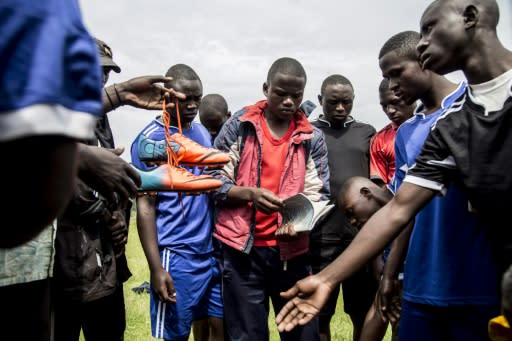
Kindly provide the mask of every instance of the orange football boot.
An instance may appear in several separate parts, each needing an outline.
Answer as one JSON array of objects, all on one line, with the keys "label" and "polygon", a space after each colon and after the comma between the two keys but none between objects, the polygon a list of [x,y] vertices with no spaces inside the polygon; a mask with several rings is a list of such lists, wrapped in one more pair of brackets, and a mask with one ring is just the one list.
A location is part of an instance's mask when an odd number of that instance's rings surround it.
[{"label": "orange football boot", "polygon": [[175,192],[181,192],[195,194],[212,191],[221,187],[223,183],[213,177],[205,175],[196,176],[183,168],[172,166],[168,164],[164,164],[148,171],[144,171],[134,167],[140,175],[141,181],[139,192],[162,192],[166,191]]},{"label": "orange football boot", "polygon": [[226,154],[214,148],[207,148],[179,133],[175,133],[170,136],[172,142],[180,146],[175,153],[177,160],[180,165],[194,166],[214,168],[217,167],[222,167],[230,161],[230,157]]},{"label": "orange football boot", "polygon": [[[208,148],[201,145],[181,134],[177,132],[171,135],[169,145],[173,153],[178,164],[182,165],[215,168],[223,166],[231,160],[228,155],[214,148]],[[155,141],[142,134],[140,134],[137,142],[139,159],[144,162],[156,162],[167,161],[167,142],[164,140]]]}]

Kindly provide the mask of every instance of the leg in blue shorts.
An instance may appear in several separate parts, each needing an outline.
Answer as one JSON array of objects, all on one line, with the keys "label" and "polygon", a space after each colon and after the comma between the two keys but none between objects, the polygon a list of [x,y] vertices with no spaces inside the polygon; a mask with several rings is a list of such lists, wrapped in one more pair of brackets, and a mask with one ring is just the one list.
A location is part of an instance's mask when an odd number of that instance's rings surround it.
[{"label": "leg in blue shorts", "polygon": [[215,258],[211,255],[176,254],[167,248],[160,252],[162,264],[172,277],[176,291],[176,305],[159,301],[158,297],[152,290],[150,301],[150,307],[152,331],[152,335],[157,338],[163,338],[167,340],[186,340],[190,334],[192,322],[207,317],[223,318],[223,311],[221,293],[220,273]]}]

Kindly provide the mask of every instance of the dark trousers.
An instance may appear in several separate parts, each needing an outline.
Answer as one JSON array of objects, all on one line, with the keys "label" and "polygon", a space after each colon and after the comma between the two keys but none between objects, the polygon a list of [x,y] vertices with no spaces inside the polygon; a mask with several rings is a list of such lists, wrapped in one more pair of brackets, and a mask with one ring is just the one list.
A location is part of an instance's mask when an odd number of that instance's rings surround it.
[{"label": "dark trousers", "polygon": [[400,340],[428,341],[432,340],[447,341],[476,341],[489,340],[488,331],[488,320],[499,315],[499,307],[495,306],[473,306],[469,305],[465,306],[439,307],[410,302],[406,300],[402,300],[402,306],[400,324]]},{"label": "dark trousers", "polygon": [[45,279],[31,282],[0,287],[0,330],[2,335],[1,339],[5,340],[50,341],[50,279]]},{"label": "dark trousers", "polygon": [[[224,314],[229,340],[234,341],[264,341],[269,340],[268,318],[269,310],[269,298],[271,299],[276,315],[286,302],[279,294],[293,286],[295,282],[311,274],[311,267],[309,263],[309,258],[306,254],[288,261],[285,270],[284,265],[280,258],[278,249],[270,247],[254,247],[248,255],[224,245],[223,254],[223,292]],[[320,340],[319,336],[318,319],[316,318],[305,326],[297,327],[290,332],[280,333],[281,341],[311,341]]]},{"label": "dark trousers", "polygon": [[125,310],[123,292],[123,288],[121,284],[114,293],[102,298],[89,302],[71,302],[63,298],[56,297],[54,307],[55,341],[78,341],[82,328],[86,341],[122,341],[124,338],[124,332],[126,324],[125,317]]}]

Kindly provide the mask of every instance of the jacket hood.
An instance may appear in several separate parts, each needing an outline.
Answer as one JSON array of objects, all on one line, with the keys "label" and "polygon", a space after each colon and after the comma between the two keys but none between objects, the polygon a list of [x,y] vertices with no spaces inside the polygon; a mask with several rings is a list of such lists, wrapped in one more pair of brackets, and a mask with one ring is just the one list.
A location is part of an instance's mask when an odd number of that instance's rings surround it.
[{"label": "jacket hood", "polygon": [[[305,140],[313,138],[313,127],[307,118],[304,112],[300,109],[294,114],[293,119],[295,123],[295,129],[292,135],[293,143],[299,143]],[[260,116],[264,111],[268,105],[267,100],[261,100],[252,105],[245,107],[245,111],[240,118],[240,121],[245,122],[249,122],[253,124],[258,131],[261,127],[260,126]]]}]

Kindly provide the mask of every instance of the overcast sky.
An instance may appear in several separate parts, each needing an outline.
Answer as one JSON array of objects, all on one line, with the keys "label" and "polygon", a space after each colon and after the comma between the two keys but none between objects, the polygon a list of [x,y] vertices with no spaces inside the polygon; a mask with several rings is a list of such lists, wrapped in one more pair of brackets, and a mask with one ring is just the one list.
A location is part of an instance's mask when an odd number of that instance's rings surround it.
[{"label": "overcast sky", "polygon": [[[325,77],[335,73],[345,75],[353,82],[356,97],[352,114],[357,119],[372,124],[379,130],[388,122],[378,103],[378,88],[381,78],[377,57],[382,44],[393,34],[406,30],[418,30],[420,16],[432,0],[325,0],[321,1],[301,0],[262,0],[254,1],[218,0],[208,1],[190,0],[184,1],[164,0],[81,0],[84,22],[91,33],[109,44],[113,50],[115,62],[123,69],[120,74],[111,73],[109,83],[123,81],[140,75],[163,74],[175,63],[187,63],[198,73],[203,82],[204,94],[219,93],[225,97],[232,112],[263,98],[262,88],[268,69],[275,59],[286,56],[298,59],[306,69],[308,79],[304,98],[318,104],[317,99],[321,83]],[[122,107],[109,114],[117,145],[129,148],[134,137],[157,113]],[[501,16],[498,34],[507,48],[512,48],[512,0],[498,0]]]}]

